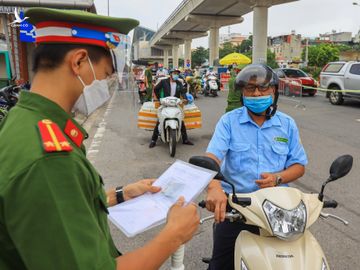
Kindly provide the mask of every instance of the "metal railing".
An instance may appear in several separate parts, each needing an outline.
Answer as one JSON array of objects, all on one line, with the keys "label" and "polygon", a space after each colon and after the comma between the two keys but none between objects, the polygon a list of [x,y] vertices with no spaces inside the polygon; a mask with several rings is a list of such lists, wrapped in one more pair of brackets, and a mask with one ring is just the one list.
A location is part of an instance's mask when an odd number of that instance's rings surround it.
[{"label": "metal railing", "polygon": [[303,103],[303,87],[301,79],[297,79],[293,78],[295,79],[279,79],[279,93],[281,97],[282,100],[286,100],[291,101],[296,103],[295,108],[300,108],[304,110],[306,109],[306,107]]}]

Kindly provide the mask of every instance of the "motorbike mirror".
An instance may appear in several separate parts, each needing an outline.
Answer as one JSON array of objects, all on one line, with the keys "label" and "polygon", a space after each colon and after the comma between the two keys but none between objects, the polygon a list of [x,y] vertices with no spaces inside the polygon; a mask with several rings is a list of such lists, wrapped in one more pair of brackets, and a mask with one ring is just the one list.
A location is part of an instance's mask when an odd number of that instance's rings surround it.
[{"label": "motorbike mirror", "polygon": [[216,161],[209,157],[205,156],[194,156],[189,159],[189,163],[197,166],[212,170],[213,171],[217,172],[217,175],[213,178],[222,181],[230,185],[232,189],[232,201],[238,204],[238,200],[236,196],[235,188],[234,184],[227,181],[224,177],[220,171],[220,167],[218,163]]},{"label": "motorbike mirror", "polygon": [[218,180],[224,180],[224,178],[221,172],[220,171],[220,167],[218,163],[213,159],[209,157],[205,156],[194,156],[189,159],[189,163],[197,166],[211,170],[217,172],[217,174],[214,178]]},{"label": "motorbike mirror", "polygon": [[323,183],[321,190],[318,197],[320,201],[323,201],[324,193],[325,186],[330,182],[334,181],[348,174],[352,167],[353,161],[353,157],[350,155],[344,155],[339,157],[332,163],[332,164],[330,168],[330,175],[328,179],[325,183]]},{"label": "motorbike mirror", "polygon": [[348,174],[352,167],[353,163],[353,157],[350,155],[345,155],[338,157],[332,164],[330,168],[330,176],[328,180],[328,182],[330,182],[338,179]]}]

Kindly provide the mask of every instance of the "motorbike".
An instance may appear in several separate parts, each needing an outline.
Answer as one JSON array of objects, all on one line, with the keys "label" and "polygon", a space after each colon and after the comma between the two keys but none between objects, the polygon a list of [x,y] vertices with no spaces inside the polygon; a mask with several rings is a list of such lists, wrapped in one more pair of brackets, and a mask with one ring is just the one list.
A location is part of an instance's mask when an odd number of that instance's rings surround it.
[{"label": "motorbike", "polygon": [[205,86],[204,93],[205,96],[209,96],[210,93],[213,97],[214,97],[218,96],[217,91],[218,93],[219,89],[217,81],[217,77],[213,75],[209,75],[206,82]]},{"label": "motorbike", "polygon": [[162,141],[169,144],[169,152],[171,157],[174,157],[176,152],[176,143],[180,140],[181,136],[181,128],[182,122],[184,118],[184,113],[180,106],[182,104],[182,100],[178,98],[174,97],[166,97],[159,100],[161,105],[158,109],[159,129],[160,136]]},{"label": "motorbike", "polygon": [[11,108],[15,106],[18,100],[21,87],[16,85],[11,85],[0,89],[0,122],[4,119],[10,110]]},{"label": "motorbike", "polygon": [[[260,235],[254,234],[248,231],[241,231],[236,240],[234,254],[235,270],[264,270],[271,269],[306,270],[313,269],[326,270],[330,269],[322,248],[308,228],[320,217],[324,219],[333,218],[348,226],[347,221],[337,216],[321,211],[325,208],[336,208],[338,204],[335,200],[324,201],[324,189],[327,184],[345,176],[352,169],[353,159],[351,155],[344,155],[337,158],[330,167],[330,176],[323,184],[321,190],[318,194],[308,194],[291,187],[277,187],[261,189],[248,194],[236,193],[234,185],[227,181],[221,173],[219,165],[210,157],[197,156],[190,158],[189,163],[218,172],[215,178],[229,184],[232,188],[232,194],[228,194],[228,211],[225,217],[232,222],[241,222],[259,227]],[[183,246],[173,256],[177,266],[183,266],[179,259],[183,258]],[[214,215],[202,219],[200,223],[214,219]],[[205,200],[198,204],[205,208]],[[208,259],[202,261],[209,263]]]},{"label": "motorbike", "polygon": [[201,92],[201,81],[199,79],[189,76],[185,78],[188,86],[187,92],[188,92],[195,98],[197,98],[197,94]]}]

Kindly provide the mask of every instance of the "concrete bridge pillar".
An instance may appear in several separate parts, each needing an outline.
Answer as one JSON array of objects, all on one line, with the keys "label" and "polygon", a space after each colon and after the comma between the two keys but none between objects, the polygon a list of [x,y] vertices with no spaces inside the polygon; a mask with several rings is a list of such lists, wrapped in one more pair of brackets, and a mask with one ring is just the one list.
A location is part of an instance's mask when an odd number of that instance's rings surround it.
[{"label": "concrete bridge pillar", "polygon": [[168,69],[169,67],[169,51],[166,47],[165,49],[163,49],[164,56],[163,61],[163,66]]},{"label": "concrete bridge pillar", "polygon": [[219,27],[212,27],[210,28],[209,43],[209,64],[210,66],[214,66],[214,61],[219,59]]},{"label": "concrete bridge pillar", "polygon": [[172,45],[172,52],[173,64],[173,68],[178,68],[179,66],[179,45]]},{"label": "concrete bridge pillar", "polygon": [[267,63],[267,36],[268,30],[268,6],[254,6],[253,27],[253,52],[252,59],[253,63]]},{"label": "concrete bridge pillar", "polygon": [[185,49],[184,56],[184,68],[188,68],[188,66],[189,64],[191,68],[191,46],[192,40],[190,39],[186,39],[184,45],[184,51]]}]

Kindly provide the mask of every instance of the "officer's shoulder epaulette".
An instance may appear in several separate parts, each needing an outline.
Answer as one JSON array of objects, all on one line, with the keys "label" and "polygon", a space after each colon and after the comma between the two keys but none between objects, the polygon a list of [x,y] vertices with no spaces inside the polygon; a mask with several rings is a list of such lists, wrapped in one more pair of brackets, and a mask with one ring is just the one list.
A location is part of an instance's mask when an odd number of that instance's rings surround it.
[{"label": "officer's shoulder epaulette", "polygon": [[42,140],[42,144],[45,151],[46,152],[69,152],[73,150],[72,146],[69,142],[65,137],[63,133],[57,124],[48,119],[44,119],[38,122],[38,127],[40,135]]}]

